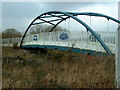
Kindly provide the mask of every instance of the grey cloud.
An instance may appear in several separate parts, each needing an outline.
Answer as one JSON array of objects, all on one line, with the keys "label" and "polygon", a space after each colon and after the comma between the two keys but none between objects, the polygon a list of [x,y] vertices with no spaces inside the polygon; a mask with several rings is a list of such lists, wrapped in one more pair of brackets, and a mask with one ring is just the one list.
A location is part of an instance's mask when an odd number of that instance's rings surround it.
[{"label": "grey cloud", "polygon": [[[26,28],[35,17],[44,12],[49,11],[57,10],[62,11],[80,11],[82,9],[86,8],[86,7],[91,7],[98,4],[103,5],[109,8],[109,7],[115,6],[113,5],[117,5],[113,3],[98,2],[94,3],[96,2],[3,2],[2,5],[2,18],[3,30],[5,30],[7,28],[13,27],[21,31],[24,31]],[[111,12],[110,14],[114,15],[116,14]],[[114,11],[114,7],[113,8]],[[88,9],[90,8],[87,8]]]}]

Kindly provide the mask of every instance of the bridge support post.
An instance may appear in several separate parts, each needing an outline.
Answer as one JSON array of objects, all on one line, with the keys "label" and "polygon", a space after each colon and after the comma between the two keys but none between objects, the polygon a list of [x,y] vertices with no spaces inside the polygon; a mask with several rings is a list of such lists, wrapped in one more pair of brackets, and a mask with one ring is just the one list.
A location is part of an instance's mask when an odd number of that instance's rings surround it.
[{"label": "bridge support post", "polygon": [[115,58],[116,62],[116,64],[115,62],[116,66],[115,69],[116,67],[116,80],[117,88],[120,88],[120,25],[117,31],[116,44],[116,58],[115,56],[116,60]]},{"label": "bridge support post", "polygon": [[[120,88],[120,23],[117,31],[116,44],[116,50],[115,57],[116,55],[115,60],[115,61],[116,67],[115,65],[116,73],[116,82],[117,88]],[[118,7],[118,15],[120,21],[120,2],[119,0]]]},{"label": "bridge support post", "polygon": [[50,46],[51,44],[52,39],[51,32],[48,32],[50,33],[49,36]]}]

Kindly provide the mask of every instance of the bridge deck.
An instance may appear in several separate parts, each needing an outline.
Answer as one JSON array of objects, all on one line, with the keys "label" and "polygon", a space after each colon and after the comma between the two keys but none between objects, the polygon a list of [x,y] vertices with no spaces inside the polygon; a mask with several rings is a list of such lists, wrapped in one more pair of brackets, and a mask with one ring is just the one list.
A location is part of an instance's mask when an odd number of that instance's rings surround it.
[{"label": "bridge deck", "polygon": [[[67,42],[64,42],[60,41],[62,42],[58,41],[60,42],[55,41],[57,42],[53,41],[34,41],[30,42],[27,42],[22,45],[26,46],[30,45],[29,46],[37,45],[42,46],[51,46],[51,49],[53,45],[54,47],[52,48],[55,48],[55,46],[60,47],[75,48],[87,50],[91,50],[101,52],[105,52],[104,48],[99,44],[101,43],[95,42],[76,42],[73,46],[73,42],[72,41],[70,42],[71,41]],[[115,44],[107,44],[113,54],[115,53]]]}]

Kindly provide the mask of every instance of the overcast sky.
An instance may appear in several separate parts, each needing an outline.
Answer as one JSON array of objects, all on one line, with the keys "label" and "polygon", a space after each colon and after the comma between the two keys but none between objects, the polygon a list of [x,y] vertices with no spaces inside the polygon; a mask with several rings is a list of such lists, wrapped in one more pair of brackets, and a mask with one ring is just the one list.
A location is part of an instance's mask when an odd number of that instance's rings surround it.
[{"label": "overcast sky", "polygon": [[[14,28],[22,32],[24,32],[27,27],[33,19],[44,12],[49,11],[55,11],[53,10],[62,11],[66,11],[83,12],[96,12],[108,15],[113,17],[118,18],[118,3],[116,2],[3,2],[2,5],[2,30],[4,30],[8,28]],[[113,25],[113,26],[115,30],[115,26],[114,24],[110,24]],[[1,29],[1,25],[0,27]]]}]

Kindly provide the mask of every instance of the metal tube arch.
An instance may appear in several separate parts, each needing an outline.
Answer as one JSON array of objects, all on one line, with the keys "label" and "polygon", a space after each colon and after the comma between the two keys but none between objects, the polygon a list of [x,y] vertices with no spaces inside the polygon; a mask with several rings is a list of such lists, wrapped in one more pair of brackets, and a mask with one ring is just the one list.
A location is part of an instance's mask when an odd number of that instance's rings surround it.
[{"label": "metal tube arch", "polygon": [[70,18],[68,17],[66,18],[65,18],[60,21],[55,25],[54,26],[49,32],[52,32],[54,29],[55,28],[62,22],[68,18]]},{"label": "metal tube arch", "polygon": [[85,27],[86,27],[87,30],[91,32],[100,43],[106,51],[107,53],[107,54],[111,55],[111,52],[107,46],[99,37],[88,25],[81,20],[74,16],[68,13],[64,12],[59,12],[64,14],[68,16],[69,16],[80,23],[81,24]]},{"label": "metal tube arch", "polygon": [[120,20],[118,20],[114,18],[103,14],[97,13],[86,12],[80,13],[75,13],[77,12],[74,13],[70,12],[66,12],[73,15],[86,15],[93,16],[104,17],[111,20],[115,21],[115,22],[120,24]]},{"label": "metal tube arch", "polygon": [[[47,12],[40,15],[31,22],[31,23],[26,30],[24,34],[20,44],[20,48],[22,49],[22,43],[27,32],[34,21],[38,19],[43,15],[50,14],[48,13],[53,14],[51,13],[58,14],[63,14],[67,16],[72,18],[77,21],[84,26],[87,30],[91,32],[100,43],[106,51],[107,53],[107,54],[111,55],[111,52],[107,46],[98,36],[88,25],[81,20],[75,17],[74,15],[85,15],[96,16],[107,17],[105,18],[110,19],[118,23],[120,23],[120,21],[118,20],[105,15],[94,13],[73,13],[69,12],[55,11],[49,11],[51,12]],[[55,25],[54,28],[60,23],[65,20],[60,20],[62,21],[58,22],[59,23]],[[51,32],[53,30],[52,28]]]},{"label": "metal tube arch", "polygon": [[[114,18],[103,14],[97,13],[85,12],[81,13],[78,13],[74,12],[76,13],[68,12],[67,13],[74,15],[72,16],[81,15],[86,15],[93,16],[104,17],[108,19],[109,21],[109,19],[114,21],[115,22],[120,24],[120,20],[118,20]],[[52,31],[56,26],[57,28],[57,26],[59,23],[53,27],[54,28],[49,31]],[[62,19],[61,22],[63,21]]]}]

